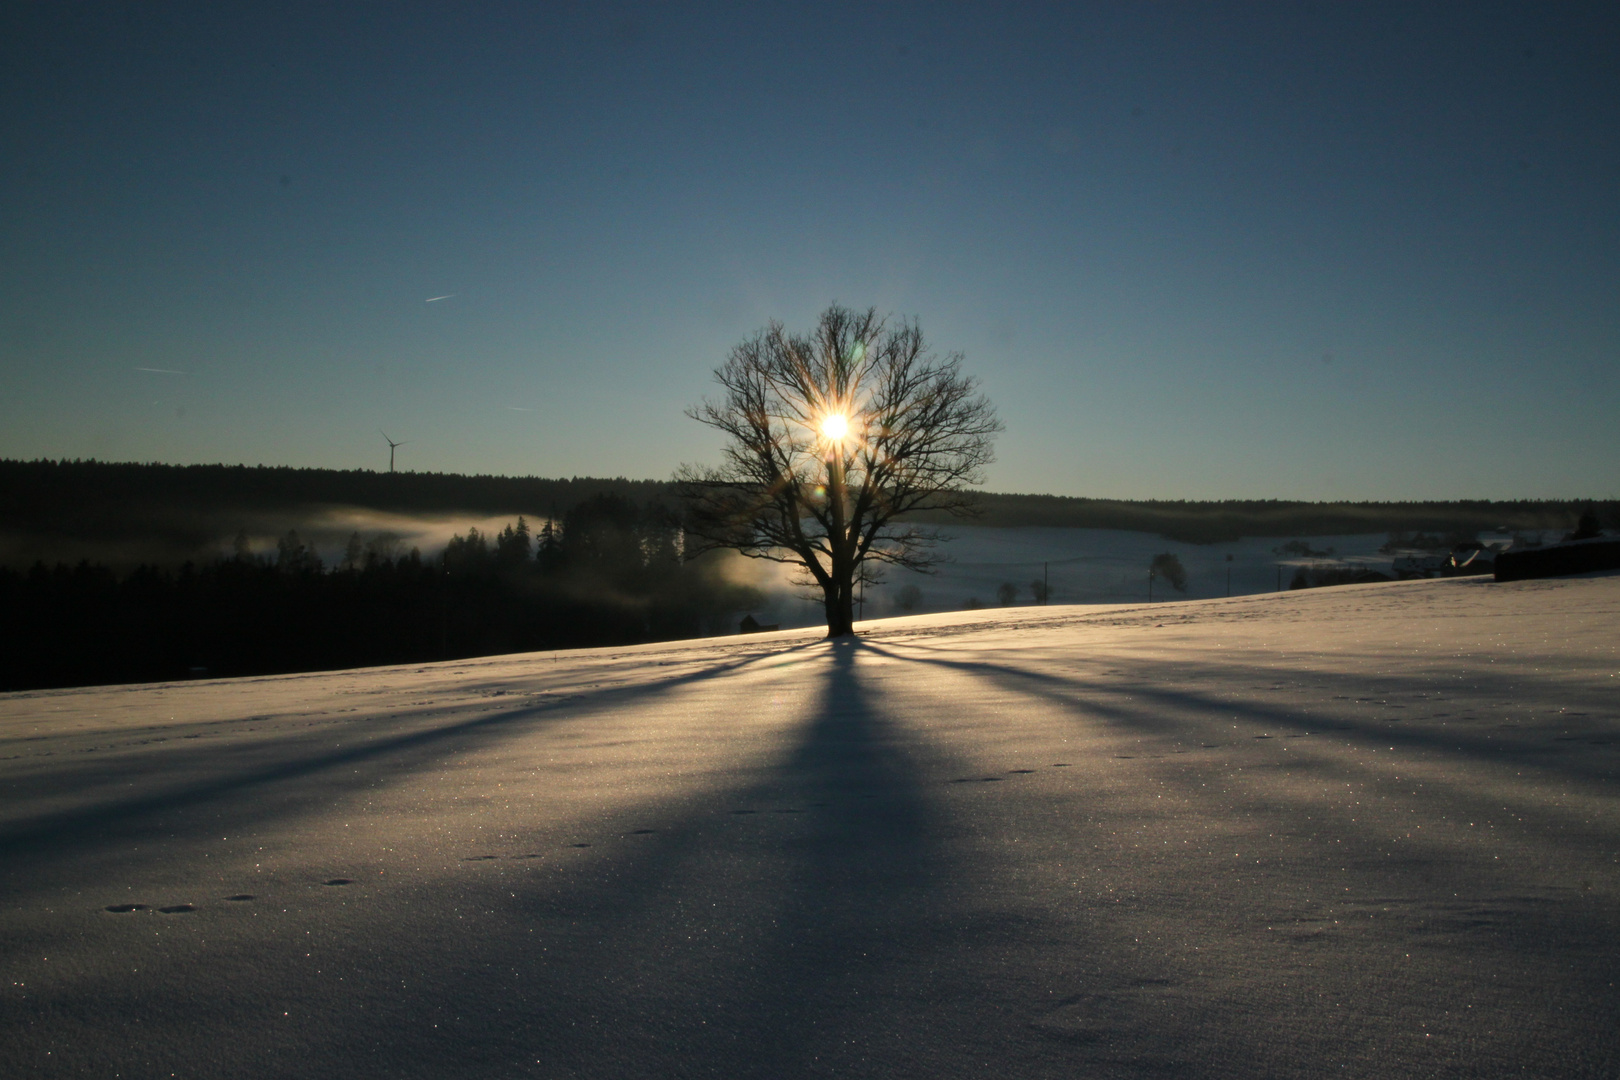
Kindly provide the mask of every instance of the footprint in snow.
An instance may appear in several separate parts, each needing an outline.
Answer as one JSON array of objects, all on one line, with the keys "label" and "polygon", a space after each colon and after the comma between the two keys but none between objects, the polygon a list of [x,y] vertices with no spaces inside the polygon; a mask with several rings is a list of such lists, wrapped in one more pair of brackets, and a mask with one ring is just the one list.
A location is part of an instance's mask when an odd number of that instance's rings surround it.
[{"label": "footprint in snow", "polygon": [[137,903],[126,903],[124,904],[116,904],[107,906],[104,910],[113,913],[128,913],[147,910],[148,905]]},{"label": "footprint in snow", "polygon": [[225,900],[233,902],[245,902],[255,900],[257,897],[253,894],[235,894],[225,897]]},{"label": "footprint in snow", "polygon": [[195,906],[190,904],[178,904],[159,908],[158,911],[164,914],[173,914],[188,913],[196,911]]},{"label": "footprint in snow", "polygon": [[321,883],[326,886],[345,886],[353,883],[353,879],[341,878],[332,878]]},{"label": "footprint in snow", "polygon": [[497,859],[499,856],[491,854],[484,854],[464,858],[464,861],[484,861]]}]

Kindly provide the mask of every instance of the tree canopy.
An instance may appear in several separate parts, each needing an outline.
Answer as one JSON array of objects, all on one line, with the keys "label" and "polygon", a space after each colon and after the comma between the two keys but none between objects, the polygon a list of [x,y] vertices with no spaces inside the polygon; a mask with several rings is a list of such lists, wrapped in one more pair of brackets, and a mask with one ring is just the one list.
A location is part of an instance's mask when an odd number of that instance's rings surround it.
[{"label": "tree canopy", "polygon": [[682,467],[676,479],[686,504],[693,551],[728,546],[746,555],[795,565],[822,591],[830,637],[853,632],[854,585],[870,563],[927,571],[937,562],[938,530],[905,516],[930,511],[958,516],[973,513],[971,486],[980,484],[1001,425],[975,381],[961,372],[961,354],[935,355],[916,321],[895,320],[834,305],[825,311],[809,334],[791,334],[777,321],[734,348],[715,376],[724,394],[689,411],[690,416],[727,436],[719,467]]}]

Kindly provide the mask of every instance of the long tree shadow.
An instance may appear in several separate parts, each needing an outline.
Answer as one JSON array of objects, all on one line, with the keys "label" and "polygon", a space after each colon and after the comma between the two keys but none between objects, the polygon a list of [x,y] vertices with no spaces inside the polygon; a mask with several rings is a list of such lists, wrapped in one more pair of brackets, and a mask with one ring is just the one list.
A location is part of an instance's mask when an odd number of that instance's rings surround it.
[{"label": "long tree shadow", "polygon": [[[989,681],[1054,706],[1091,726],[1101,721],[1117,733],[1152,737],[1164,742],[1218,747],[1233,741],[1232,721],[1240,721],[1246,729],[1235,740],[1247,744],[1256,738],[1315,739],[1285,743],[1292,748],[1285,758],[1254,762],[1261,770],[1250,769],[1251,797],[1262,800],[1285,821],[1312,813],[1297,796],[1261,779],[1268,769],[1299,779],[1377,786],[1385,782],[1389,767],[1368,759],[1370,749],[1388,747],[1458,764],[1462,771],[1425,774],[1422,797],[1413,792],[1410,807],[1415,812],[1450,812],[1488,820],[1511,806],[1515,815],[1555,830],[1562,842],[1613,842],[1613,824],[1591,817],[1590,806],[1481,783],[1485,775],[1472,771],[1483,764],[1501,770],[1510,763],[1517,776],[1562,782],[1583,781],[1593,793],[1616,774],[1612,758],[1568,755],[1556,749],[1566,744],[1545,741],[1510,758],[1512,747],[1484,732],[1393,728],[1387,723],[1315,716],[1287,706],[1266,704],[1247,697],[1235,700],[1175,687],[1184,670],[1156,664],[1153,677],[1137,678],[1122,686],[1086,683],[1007,664],[911,656],[874,646],[872,651],[893,659],[918,662]],[[1342,824],[1333,827],[1346,842],[1376,850],[1384,846],[1380,830]],[[1206,787],[1187,783],[1183,773],[1172,768],[1160,778],[1188,798],[1217,804]],[[1413,693],[1432,684],[1426,677],[1400,679],[1381,675],[1391,694]],[[1333,689],[1355,689],[1357,676],[1318,673]],[[1260,670],[1234,669],[1255,681],[1275,673]],[[1413,848],[1414,866],[1437,865]],[[1230,665],[1219,673],[1229,680],[1235,671]],[[1503,679],[1503,691],[1516,684]],[[1390,863],[1382,854],[1374,861]]]},{"label": "long tree shadow", "polygon": [[[520,1075],[598,1077],[960,1076],[966,1066],[1000,1075],[1235,1076],[1264,1071],[1267,1031],[1257,1022],[1209,1034],[1157,1002],[1158,984],[1115,947],[1131,939],[1113,906],[1085,922],[1046,920],[1041,909],[1012,903],[995,885],[1009,868],[976,834],[997,817],[955,810],[971,792],[945,779],[977,770],[896,717],[862,669],[862,658],[917,659],[865,643],[844,641],[810,646],[804,659],[826,666],[804,720],[775,762],[716,786],[680,789],[634,804],[639,825],[567,862],[473,861],[432,882],[434,894],[390,900],[380,884],[354,894],[320,960],[328,979],[307,976],[304,937],[273,953],[267,936],[232,954],[211,943],[209,969],[175,995],[176,1012],[144,1028],[145,1045],[185,1048],[187,1031],[208,1039],[226,1031],[252,1049],[264,1075]],[[330,1022],[291,1049],[259,1023],[260,1003],[217,992],[244,977],[290,986]],[[1008,957],[1026,961],[1036,950],[1084,959],[1084,976],[1068,977],[1056,1039],[1031,1027],[1030,1016],[1057,1003],[1008,967]],[[998,665],[964,664],[953,669],[976,678],[1005,679],[1032,703],[1093,710],[1037,671],[1028,680]],[[1174,725],[1156,700],[1105,702],[1120,725]],[[604,692],[602,699],[633,706],[658,689]],[[1104,839],[1065,822],[1075,849]],[[117,976],[87,973],[82,997],[110,994],[93,980]],[[1512,947],[1528,955],[1551,940],[1552,930]],[[1603,931],[1613,922],[1572,920],[1564,930]],[[1119,1049],[1110,1048],[1104,1029],[1126,1033]],[[60,1011],[83,1007],[83,999],[48,1002]],[[1005,784],[971,789],[991,801]],[[1204,698],[1188,708],[1231,710]]]},{"label": "long tree shadow", "polygon": [[[344,986],[302,976],[302,952],[274,952],[266,937],[234,955],[211,943],[211,969],[177,992],[163,1031],[229,1032],[265,1055],[264,1075],[370,1074],[409,1075],[682,1076],[947,1075],[971,1060],[1007,1075],[1064,1075],[1065,1060],[1116,1075],[1163,1074],[1153,1061],[1097,1062],[1080,1049],[1041,1043],[1014,1014],[1029,1004],[1001,963],[1047,930],[1037,913],[1007,904],[989,884],[1007,868],[969,836],[976,823],[948,809],[969,788],[946,788],[944,778],[978,770],[896,722],[860,666],[864,656],[917,664],[1006,687],[1024,701],[1134,733],[1173,736],[1244,711],[1253,722],[1297,731],[1321,725],[1293,708],[1236,701],[1145,677],[1127,687],[1088,683],[1010,664],[946,658],[927,650],[847,641],[799,645],[802,658],[825,666],[815,702],[775,765],[725,784],[681,788],[635,803],[641,827],[562,860],[466,862],[417,899],[391,899],[379,883],[349,891],[342,938],[321,963],[347,976]],[[493,744],[539,732],[559,712],[554,706],[494,711],[359,746],[329,749],[138,799],[99,805],[59,833],[69,854],[103,841],[115,827],[139,836],[167,811],[219,807],[249,790],[291,789],[284,807],[231,806],[233,815],[258,819],[313,810],[354,787],[401,780],[434,767],[458,738]],[[294,1053],[255,1026],[255,1007],[219,991],[243,977],[290,984],[333,1020]],[[590,692],[569,707],[635,708],[677,688],[727,675],[789,651],[774,651],[648,684]],[[1527,957],[1575,929],[1598,941],[1609,922],[1569,923],[1501,945]],[[63,1012],[113,994],[117,976],[89,972],[78,999],[48,1003]],[[60,842],[44,832],[16,849],[36,859]],[[1078,954],[1100,943],[1079,938],[1072,925],[1056,948]],[[1150,1042],[1177,1045],[1175,1024],[1155,1019]],[[1180,1069],[1182,1075],[1241,1075],[1212,1066]],[[1271,792],[1279,814],[1297,808],[1286,791]],[[1368,725],[1352,733],[1384,741],[1391,732]],[[1151,1014],[1127,995],[1113,1008]],[[1463,755],[1491,762],[1494,752],[1471,746]],[[1220,811],[1216,794],[1186,790]],[[1351,838],[1359,827],[1341,823],[1336,834]],[[1122,1029],[1149,1022],[1122,1014]]]},{"label": "long tree shadow", "polygon": [[[964,866],[950,854],[954,827],[926,791],[929,774],[951,770],[889,721],[856,674],[858,643],[821,644],[826,673],[803,726],[780,759],[729,787],[671,791],[664,803],[635,810],[646,827],[567,863],[464,863],[468,880],[443,883],[490,917],[472,924],[434,905],[394,903],[386,926],[358,917],[331,950],[351,949],[348,965],[326,952],[323,967],[349,973],[347,983],[299,978],[307,943],[287,955],[213,948],[209,972],[198,973],[166,1024],[180,1047],[188,1031],[231,1031],[254,1045],[265,1076],[349,1073],[430,1076],[527,1072],[550,1076],[683,1076],[936,1075],[920,1064],[962,1039],[985,988],[985,955],[1017,920],[960,901],[984,867]],[[335,1020],[296,1056],[254,1025],[255,1006],[208,990],[215,973],[228,985],[280,963],[309,996],[306,1004]],[[72,995],[46,1004],[70,1011],[120,994],[116,976],[87,973]],[[406,982],[429,992],[396,993]]]},{"label": "long tree shadow", "polygon": [[[813,647],[806,643],[757,653],[648,683],[575,693],[566,700],[499,710],[367,741],[306,751],[300,746],[289,756],[276,757],[276,747],[254,747],[255,754],[269,753],[273,760],[169,787],[13,821],[0,828],[0,859],[73,860],[86,848],[121,838],[139,836],[161,818],[166,835],[184,837],[187,827],[169,816],[207,806],[220,811],[189,830],[211,833],[223,823],[246,820],[261,826],[304,805],[327,804],[336,796],[385,783],[403,783],[412,771],[433,768],[443,747],[459,740],[502,740],[529,736],[567,711],[633,704],[742,670],[747,666]],[[223,756],[218,748],[200,744],[194,749],[178,745],[145,763],[182,775],[218,768]],[[271,800],[246,798],[247,793],[275,788],[284,797],[274,814]],[[297,782],[318,779],[322,782],[296,789]],[[409,710],[398,710],[394,718],[411,716]],[[419,717],[443,710],[420,709]]]},{"label": "long tree shadow", "polygon": [[[1458,727],[1442,732],[1431,729],[1391,727],[1390,722],[1312,716],[1293,706],[1267,704],[1251,697],[1235,700],[1177,687],[1199,672],[1166,664],[1152,677],[1114,685],[1079,680],[1007,664],[905,654],[873,645],[873,651],[895,660],[932,665],[977,678],[985,678],[1023,694],[1039,697],[1067,708],[1082,708],[1099,716],[1116,718],[1136,729],[1166,736],[1186,729],[1186,720],[1174,718],[1178,711],[1228,716],[1238,709],[1246,722],[1293,733],[1321,733],[1325,730],[1409,750],[1434,753],[1469,761],[1501,763],[1503,753],[1516,748],[1500,736]],[[1601,759],[1561,755],[1514,763],[1556,776],[1603,783],[1615,773],[1611,763]],[[1406,678],[1386,674],[1378,677],[1387,694],[1416,694],[1438,683],[1449,684],[1448,671]],[[1334,689],[1356,692],[1365,688],[1366,676],[1317,671],[1311,677]],[[1229,682],[1236,673],[1254,680],[1271,679],[1276,673],[1265,669],[1244,669],[1230,664],[1212,673]],[[1486,680],[1504,699],[1522,688],[1522,677]],[[1139,696],[1153,708],[1126,708],[1114,702]],[[1532,747],[1537,753],[1554,748]]]},{"label": "long tree shadow", "polygon": [[[947,767],[888,720],[857,674],[859,643],[828,642],[826,681],[794,748],[761,782],[733,790],[720,827],[705,825],[695,807],[661,828],[657,854],[609,872],[607,888],[536,894],[523,903],[527,912],[552,923],[586,920],[606,951],[595,956],[575,953],[569,988],[554,988],[592,1023],[548,1023],[543,1051],[562,1073],[595,1076],[693,1076],[929,1075],[915,1063],[963,1038],[959,1012],[982,998],[984,978],[974,967],[1009,923],[1007,917],[960,903],[976,872],[952,854],[954,826],[928,794],[926,777]],[[674,911],[708,913],[709,917],[670,920]]]},{"label": "long tree shadow", "polygon": [[[1208,823],[1225,821],[1269,865],[1248,870],[1207,857],[1194,864],[1211,877],[1205,916],[1224,927],[1256,922],[1303,927],[1271,954],[1293,977],[1333,993],[1333,980],[1301,969],[1330,957],[1346,967],[1377,964],[1381,950],[1419,959],[1412,987],[1390,986],[1392,1007],[1413,1012],[1425,1009],[1421,978],[1443,986],[1485,972],[1545,1004],[1532,1010],[1506,991],[1478,996],[1477,1019],[1506,1031],[1470,1049],[1464,1060],[1551,1075],[1603,1075],[1614,1059],[1613,1041],[1584,1029],[1566,1030],[1565,1016],[1591,1017],[1612,976],[1616,920],[1611,907],[1582,899],[1575,878],[1613,849],[1615,821],[1571,800],[1560,780],[1613,778],[1611,762],[1511,763],[1527,789],[1511,790],[1505,769],[1501,750],[1481,734],[1392,730],[1376,720],[1331,725],[1344,743],[1312,752],[1306,741],[1285,755],[1251,739],[1324,732],[1328,725],[1295,709],[1178,688],[1172,665],[1145,665],[1129,685],[1099,686],[1006,664],[915,656],[874,646],[877,654],[999,684],[1032,703],[1117,735],[1149,735],[1162,744],[1120,775],[1174,801],[1144,817],[1163,815],[1160,836],[1186,838],[1213,855]],[[1197,760],[1173,756],[1172,739],[1211,733],[1217,728],[1244,753]],[[1370,761],[1365,749],[1385,746],[1437,756],[1445,764],[1413,781],[1399,763]],[[1427,1074],[1438,1060],[1413,1047],[1393,1071]],[[1512,842],[1496,846],[1471,827],[1493,821],[1513,828]],[[1392,695],[1434,685],[1429,677],[1394,678],[1379,677]],[[1313,897],[1308,884],[1326,868],[1344,876]],[[1488,690],[1506,691],[1523,683],[1519,676],[1481,682]],[[1232,1043],[1253,1027],[1235,1016],[1223,1038]],[[1331,672],[1328,689],[1349,689],[1357,676]],[[1259,1036],[1247,1053],[1264,1062],[1267,1044]],[[1245,979],[1266,978],[1262,972],[1236,965]],[[1268,822],[1257,831],[1241,820],[1252,816]],[[1263,672],[1240,667],[1237,681]]]}]

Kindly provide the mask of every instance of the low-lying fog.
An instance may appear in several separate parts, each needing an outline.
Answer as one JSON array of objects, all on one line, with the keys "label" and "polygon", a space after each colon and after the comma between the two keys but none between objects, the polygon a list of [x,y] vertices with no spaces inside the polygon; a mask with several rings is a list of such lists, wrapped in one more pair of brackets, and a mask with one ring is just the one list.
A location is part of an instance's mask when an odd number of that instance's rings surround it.
[{"label": "low-lying fog", "polygon": [[[1346,565],[1389,574],[1394,556],[1378,552],[1389,541],[1386,533],[1288,538],[1261,537],[1204,545],[1175,542],[1151,533],[1084,528],[956,526],[948,530],[953,540],[939,547],[948,559],[933,575],[887,569],[880,584],[866,586],[864,618],[905,614],[901,593],[910,585],[921,595],[912,612],[955,611],[974,604],[999,607],[1001,586],[1012,586],[1014,606],[1036,603],[1035,582],[1046,581],[1052,604],[1140,602],[1149,597],[1148,567],[1156,554],[1176,554],[1187,574],[1186,593],[1177,592],[1161,578],[1152,584],[1153,600],[1190,599],[1251,594],[1286,589],[1297,566]],[[814,600],[800,599],[807,592],[791,588],[790,573],[784,570],[760,582],[769,597],[769,608],[755,617],[787,626],[808,625],[821,617]],[[1309,557],[1281,549],[1296,542],[1321,556]]]},{"label": "low-lying fog", "polygon": [[[1386,533],[1292,537],[1257,537],[1204,545],[1171,541],[1151,533],[1103,529],[958,525],[943,530],[952,539],[939,547],[946,559],[932,575],[886,568],[864,588],[861,618],[1000,606],[1009,590],[1013,606],[1037,603],[1036,582],[1049,585],[1051,604],[1140,602],[1149,599],[1148,565],[1158,553],[1174,554],[1186,571],[1186,592],[1177,592],[1163,578],[1151,583],[1154,601],[1242,595],[1286,589],[1298,566],[1341,566],[1390,573],[1392,555],[1380,552],[1389,538]],[[436,557],[451,538],[475,528],[490,537],[516,521],[518,516],[411,515],[339,506],[314,508],[292,518],[283,513],[233,521],[228,531],[219,520],[209,523],[217,539],[201,544],[170,538],[69,541],[0,536],[0,562],[18,569],[42,557],[46,562],[87,560],[125,569],[141,562],[169,565],[231,556],[240,537],[251,554],[274,558],[279,540],[292,528],[329,568],[340,564],[352,535],[388,555],[403,556],[415,547],[425,559]],[[791,568],[763,561],[731,559],[736,574],[765,593],[765,603],[753,613],[759,621],[791,627],[817,624],[823,617],[813,589],[796,586]],[[545,518],[527,518],[532,534],[538,534]],[[1508,539],[1493,533],[1479,537],[1488,544]]]}]

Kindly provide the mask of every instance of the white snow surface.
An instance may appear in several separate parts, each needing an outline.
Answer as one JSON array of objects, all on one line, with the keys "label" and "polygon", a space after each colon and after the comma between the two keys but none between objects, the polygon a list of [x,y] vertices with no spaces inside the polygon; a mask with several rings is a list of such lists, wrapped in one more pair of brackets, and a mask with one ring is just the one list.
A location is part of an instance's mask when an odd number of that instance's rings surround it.
[{"label": "white snow surface", "polygon": [[317,674],[0,695],[1,1075],[12,1077],[958,1077],[1596,1077],[1620,1074],[1614,1011],[1620,956],[1620,713],[1620,574],[1497,585],[1484,579],[1408,582],[1148,605],[1018,608],[865,622],[858,640],[827,642],[812,631]]}]

